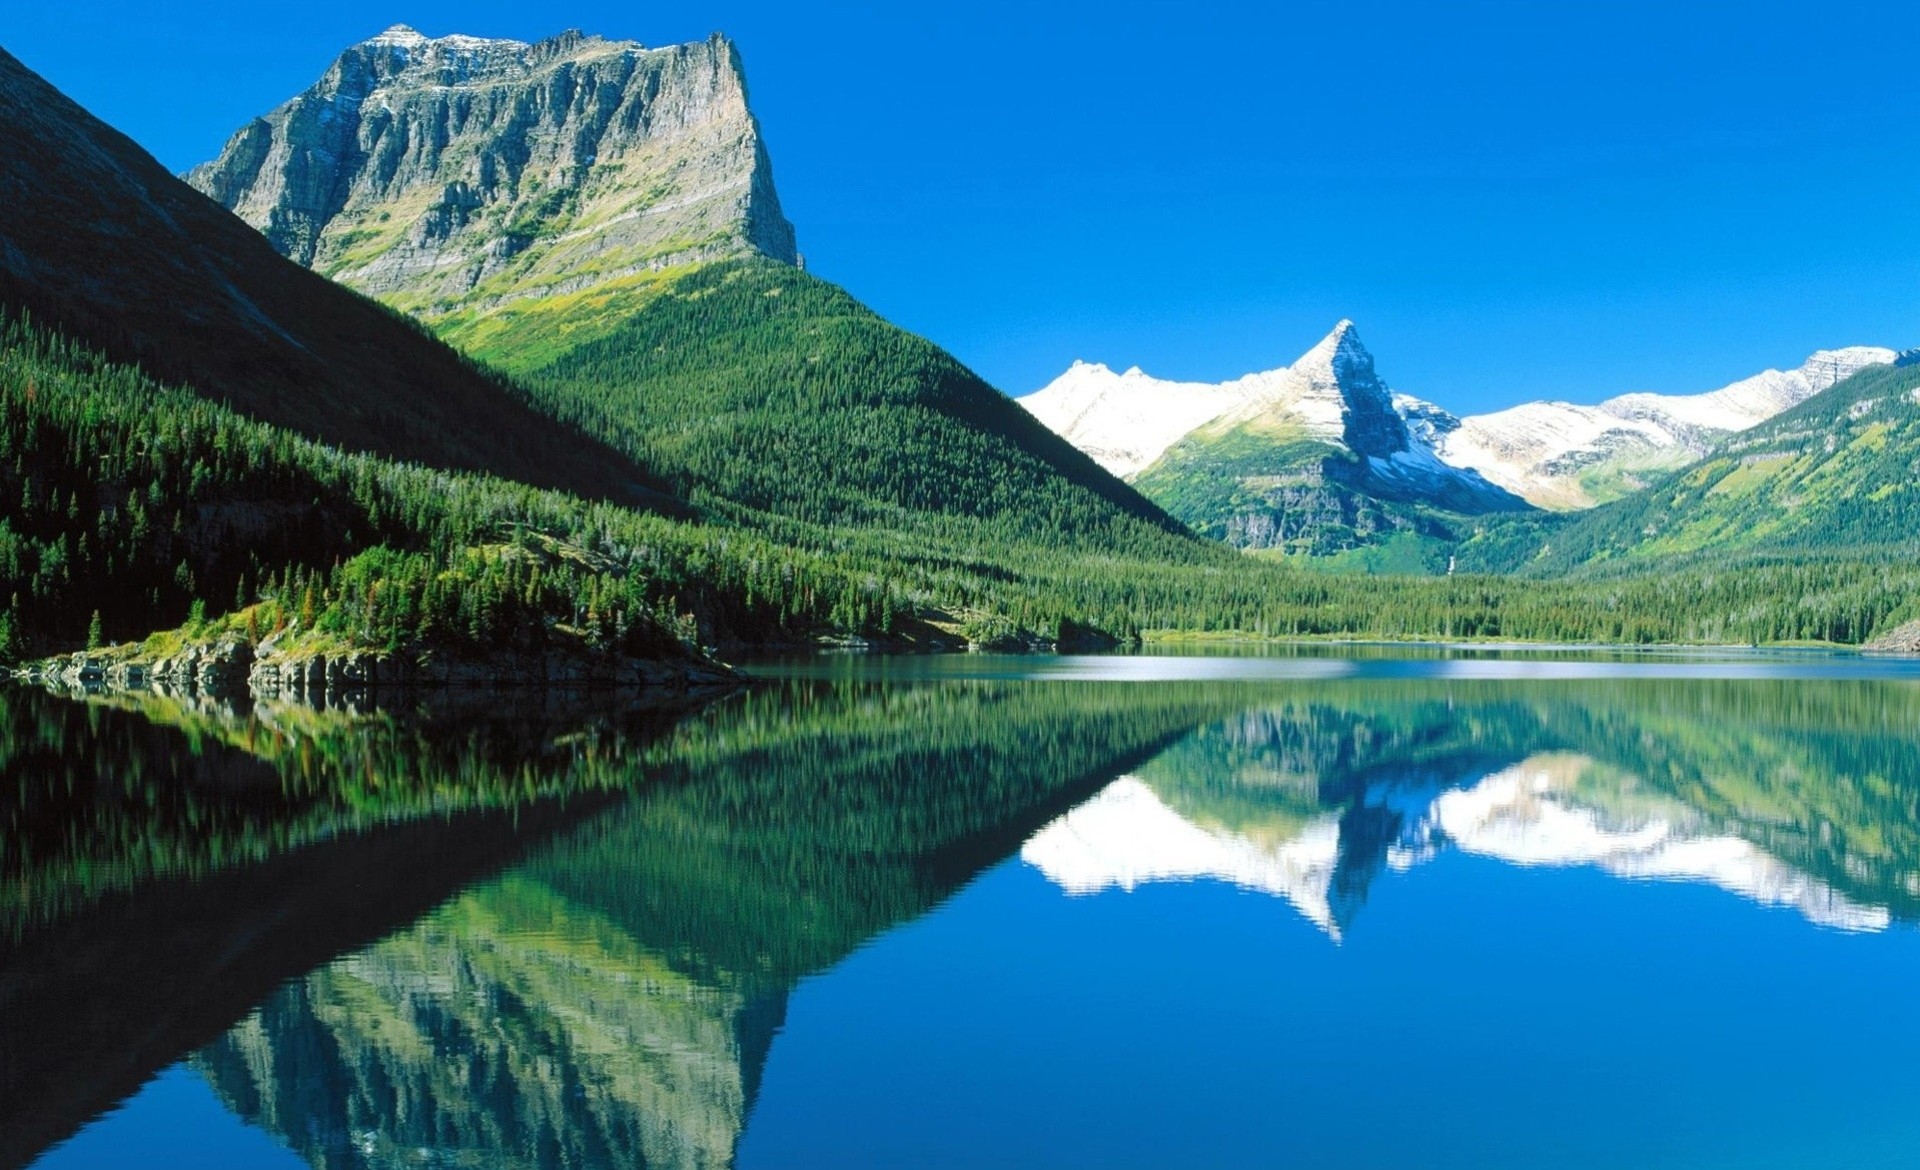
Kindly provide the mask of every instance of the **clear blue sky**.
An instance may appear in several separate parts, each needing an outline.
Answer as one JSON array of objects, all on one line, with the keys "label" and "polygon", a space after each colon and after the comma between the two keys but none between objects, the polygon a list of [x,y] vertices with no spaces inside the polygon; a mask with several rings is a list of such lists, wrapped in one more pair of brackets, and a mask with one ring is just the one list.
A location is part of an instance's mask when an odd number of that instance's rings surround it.
[{"label": "clear blue sky", "polygon": [[1210,381],[1292,360],[1343,315],[1354,318],[1391,384],[1465,411],[1546,395],[1591,399],[1630,389],[1697,391],[1832,344],[1920,345],[1920,97],[1912,66],[1920,6],[1719,4],[1165,3],[800,4],[770,0],[652,5],[598,0],[341,0],[319,5],[69,2],[10,5],[0,44],[179,170],[214,153],[231,130],[310,84],[344,45],[402,21],[427,32],[540,38],[570,26],[659,45],[724,30],[741,43],[783,198],[814,270],[952,350],[1010,393],[1034,390],[1076,357]]}]

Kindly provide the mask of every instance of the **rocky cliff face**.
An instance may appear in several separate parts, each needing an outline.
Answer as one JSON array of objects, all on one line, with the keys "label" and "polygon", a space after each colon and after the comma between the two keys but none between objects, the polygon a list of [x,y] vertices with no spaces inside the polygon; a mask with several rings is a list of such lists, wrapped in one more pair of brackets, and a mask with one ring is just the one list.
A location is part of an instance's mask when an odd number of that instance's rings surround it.
[{"label": "rocky cliff face", "polygon": [[536,44],[458,36],[432,39],[398,26],[347,50],[312,88],[237,131],[218,158],[191,171],[186,180],[260,230],[281,253],[353,287],[424,315],[557,295],[658,268],[751,253],[796,263],[794,232],[781,211],[759,126],[750,111],[739,53],[725,38],[659,49],[570,32]]}]

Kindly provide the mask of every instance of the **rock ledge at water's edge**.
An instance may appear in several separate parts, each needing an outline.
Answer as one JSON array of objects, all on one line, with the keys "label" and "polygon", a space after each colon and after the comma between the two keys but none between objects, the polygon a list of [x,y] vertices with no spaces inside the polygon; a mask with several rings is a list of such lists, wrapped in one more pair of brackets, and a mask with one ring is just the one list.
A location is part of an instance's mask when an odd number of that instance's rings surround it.
[{"label": "rock ledge at water's edge", "polygon": [[247,690],[260,697],[299,696],[392,688],[627,687],[687,688],[731,684],[740,676],[721,662],[690,657],[682,660],[650,659],[567,646],[528,650],[503,650],[482,654],[432,649],[405,651],[348,650],[334,653],[282,650],[271,637],[258,644],[228,637],[189,645],[172,654],[153,657],[136,644],[56,656],[25,667],[15,676],[25,681],[74,689],[138,690],[157,685],[192,693],[235,694]]},{"label": "rock ledge at water's edge", "polygon": [[1866,642],[1861,649],[1866,652],[1878,653],[1920,654],[1920,619],[1899,626]]}]

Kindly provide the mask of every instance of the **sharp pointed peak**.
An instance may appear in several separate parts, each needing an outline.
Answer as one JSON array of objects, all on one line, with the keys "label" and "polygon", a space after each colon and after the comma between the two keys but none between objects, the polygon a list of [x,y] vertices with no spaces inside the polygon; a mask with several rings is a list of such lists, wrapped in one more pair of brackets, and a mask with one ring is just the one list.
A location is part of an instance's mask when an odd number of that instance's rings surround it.
[{"label": "sharp pointed peak", "polygon": [[1342,317],[1315,348],[1364,348],[1360,340],[1356,324],[1350,319]]},{"label": "sharp pointed peak", "polygon": [[363,43],[375,45],[398,44],[415,44],[424,42],[430,39],[412,27],[403,23],[396,23]]},{"label": "sharp pointed peak", "polygon": [[1357,328],[1352,320],[1343,318],[1292,366],[1297,371],[1310,374],[1330,374],[1336,378],[1346,370],[1364,371],[1371,375],[1373,359],[1361,340]]}]

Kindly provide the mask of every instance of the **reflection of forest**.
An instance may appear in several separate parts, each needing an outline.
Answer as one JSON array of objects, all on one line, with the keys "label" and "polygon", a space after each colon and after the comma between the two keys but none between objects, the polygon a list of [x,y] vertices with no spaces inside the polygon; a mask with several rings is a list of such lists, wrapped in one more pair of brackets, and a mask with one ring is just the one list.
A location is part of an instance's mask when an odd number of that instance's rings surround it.
[{"label": "reflection of forest", "polygon": [[[7,765],[21,780],[7,862],[13,869],[12,945],[0,960],[0,1059],[6,1059],[8,1163],[18,1163],[136,1086],[146,1075],[266,1003],[199,1059],[235,1106],[321,1164],[375,1164],[427,1146],[509,1165],[516,1150],[536,1164],[685,1163],[728,1157],[792,980],[834,961],[871,934],[927,908],[1048,819],[1226,707],[1222,696],[1193,689],[981,686],[933,691],[801,684],[732,697],[664,737],[674,714],[621,711],[407,717],[286,710],[246,714],[166,706],[149,716],[11,694]],[[456,893],[568,825],[578,830],[504,878]],[[336,964],[312,968],[398,927],[401,933]],[[141,971],[149,953],[166,955],[156,974]],[[276,995],[275,983],[312,972]]]},{"label": "reflection of forest", "polygon": [[1377,874],[1455,848],[1524,865],[1595,865],[1622,876],[1708,882],[1766,904],[1791,906],[1815,923],[1868,930],[1920,912],[1920,758],[1914,740],[1920,688],[1894,682],[1639,682],[1402,684],[1318,688],[1310,697],[1275,699],[1202,729],[1036,836],[1023,855],[1068,890],[1082,893],[1158,880],[1216,879],[1281,896],[1336,938],[1344,932]]},{"label": "reflection of forest", "polygon": [[155,698],[87,704],[18,689],[0,691],[0,1106],[0,1166],[21,1165],[197,1046],[217,1038],[284,981],[405,925],[473,880],[496,872],[529,847],[614,800],[639,778],[632,759],[679,718],[685,706],[523,697],[499,710],[432,709],[399,715],[278,707],[243,711]]},{"label": "reflection of forest", "polygon": [[279,1134],[317,1166],[416,1165],[424,1149],[443,1163],[523,1166],[723,1166],[730,1163],[793,982],[840,959],[871,935],[925,912],[1043,823],[1228,705],[1205,690],[1003,684],[916,688],[807,686],[761,691],[687,724],[647,754],[651,783],[627,801],[397,935],[296,982],[196,1059],[235,1111]]},{"label": "reflection of forest", "polygon": [[[548,722],[355,716],[297,731],[150,725],[131,716],[61,708],[54,735],[30,735],[17,708],[7,716],[9,770],[44,756],[66,769],[46,800],[72,828],[9,841],[9,875],[42,901],[14,907],[15,948],[0,966],[0,1005],[56,1016],[31,1041],[104,1059],[114,1037],[160,1035],[143,1068],[217,1035],[194,1059],[224,1100],[321,1166],[458,1165],[727,1165],[742,1131],[791,987],[892,925],[917,917],[1027,841],[1026,852],[1072,889],[1211,874],[1284,895],[1331,932],[1344,931],[1380,873],[1452,846],[1537,865],[1580,860],[1626,872],[1721,881],[1742,864],[1753,896],[1788,902],[1826,922],[1860,909],[1910,919],[1920,910],[1920,773],[1910,729],[1920,725],[1920,687],[1866,682],[1320,682],[1259,685],[993,682],[878,686],[844,682],[766,686],[687,718],[605,712]],[[52,941],[127,965],[139,949],[170,947],[200,984],[163,979],[155,996],[48,991]],[[256,928],[279,869],[299,863],[305,900],[275,913],[312,936],[270,944],[248,979],[225,980],[211,946]],[[55,1083],[40,1099],[69,1128],[113,1099],[97,1074],[79,1094],[83,1063],[41,1058],[9,1071]],[[114,789],[112,761],[154,752],[157,741],[179,756],[143,776],[199,760],[212,780],[188,800],[156,780]],[[130,943],[104,937],[136,921],[201,924],[208,941],[182,948],[156,926]],[[142,920],[117,909],[165,889],[167,913]],[[197,991],[199,1028],[162,1028]],[[75,772],[75,742],[95,744],[95,773]],[[116,875],[102,888],[72,878],[88,869]]]}]

